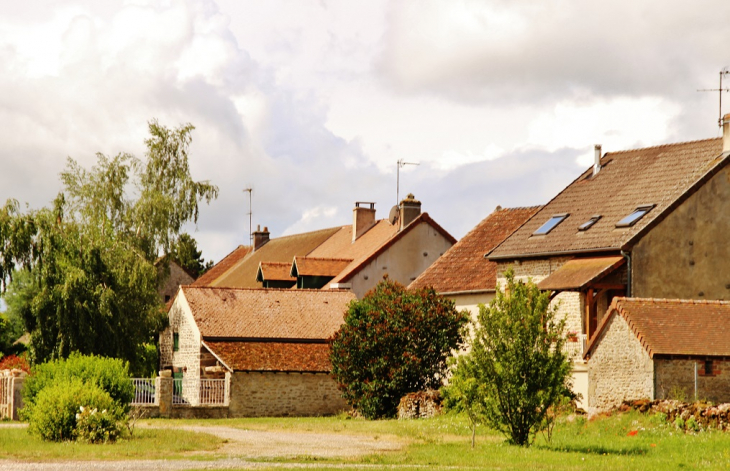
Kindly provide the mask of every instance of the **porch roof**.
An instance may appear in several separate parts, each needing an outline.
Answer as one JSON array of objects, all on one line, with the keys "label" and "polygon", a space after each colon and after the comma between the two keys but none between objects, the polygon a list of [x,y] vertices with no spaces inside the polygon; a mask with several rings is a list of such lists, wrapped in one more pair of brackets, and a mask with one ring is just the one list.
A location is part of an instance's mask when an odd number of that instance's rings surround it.
[{"label": "porch roof", "polygon": [[542,290],[560,291],[573,290],[580,290],[589,284],[598,280],[612,272],[625,263],[625,259],[621,255],[611,256],[573,259],[567,262],[549,276],[538,283],[538,287]]}]

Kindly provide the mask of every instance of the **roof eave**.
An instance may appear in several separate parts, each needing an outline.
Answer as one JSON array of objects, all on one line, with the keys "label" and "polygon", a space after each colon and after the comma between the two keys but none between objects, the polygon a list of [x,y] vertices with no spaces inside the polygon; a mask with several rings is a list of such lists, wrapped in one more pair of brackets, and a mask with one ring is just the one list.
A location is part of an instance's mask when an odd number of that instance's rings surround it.
[{"label": "roof eave", "polygon": [[563,251],[548,251],[548,252],[512,254],[504,255],[490,256],[491,252],[484,255],[484,257],[491,261],[517,260],[522,259],[544,258],[547,257],[576,255],[585,254],[608,253],[613,253],[620,254],[621,248],[619,247],[601,247],[603,248],[583,249],[579,249]]}]

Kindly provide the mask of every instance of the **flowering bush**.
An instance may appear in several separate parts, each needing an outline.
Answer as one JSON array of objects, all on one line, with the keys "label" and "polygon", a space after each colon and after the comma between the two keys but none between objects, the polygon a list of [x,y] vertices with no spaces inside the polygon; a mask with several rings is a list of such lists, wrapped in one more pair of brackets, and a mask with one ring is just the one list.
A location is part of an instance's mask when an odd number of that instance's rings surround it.
[{"label": "flowering bush", "polygon": [[100,411],[96,408],[80,406],[79,411],[76,415],[76,440],[92,443],[101,443],[114,442],[119,436],[122,430],[120,422],[117,416],[113,410],[104,409]]},{"label": "flowering bush", "polygon": [[31,370],[28,361],[24,357],[20,357],[15,355],[9,355],[1,358],[0,361],[0,370],[11,369],[19,369],[29,374]]}]

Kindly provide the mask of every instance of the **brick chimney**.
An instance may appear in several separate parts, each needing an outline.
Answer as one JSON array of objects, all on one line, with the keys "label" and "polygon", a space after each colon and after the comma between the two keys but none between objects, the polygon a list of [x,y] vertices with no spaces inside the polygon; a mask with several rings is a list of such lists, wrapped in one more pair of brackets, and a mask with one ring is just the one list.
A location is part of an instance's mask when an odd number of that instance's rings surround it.
[{"label": "brick chimney", "polygon": [[415,199],[414,194],[410,193],[405,199],[401,201],[399,205],[400,213],[400,231],[414,220],[421,214],[421,202]]},{"label": "brick chimney", "polygon": [[268,242],[270,234],[267,227],[264,227],[263,232],[259,224],[256,231],[253,234],[253,250],[254,252]]},{"label": "brick chimney", "polygon": [[726,114],[723,118],[722,122],[723,132],[723,147],[721,151],[726,152],[730,151],[730,114]]},{"label": "brick chimney", "polygon": [[353,242],[369,229],[374,226],[376,222],[375,217],[375,213],[376,211],[374,207],[375,203],[367,202],[356,202],[353,212],[352,242]]}]

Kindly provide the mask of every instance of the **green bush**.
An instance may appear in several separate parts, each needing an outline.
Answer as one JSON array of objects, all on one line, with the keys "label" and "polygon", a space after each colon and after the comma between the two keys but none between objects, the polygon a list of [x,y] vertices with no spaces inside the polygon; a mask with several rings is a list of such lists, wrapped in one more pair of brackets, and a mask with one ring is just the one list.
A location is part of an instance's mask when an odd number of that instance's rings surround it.
[{"label": "green bush", "polygon": [[26,381],[23,391],[23,398],[26,405],[31,407],[35,404],[40,393],[49,386],[77,379],[85,383],[91,383],[95,384],[108,393],[111,397],[125,413],[129,411],[130,404],[134,397],[134,387],[129,377],[128,363],[119,359],[106,358],[92,355],[88,356],[73,352],[67,359],[60,359],[34,366],[32,374]]},{"label": "green bush", "polygon": [[[113,421],[117,432],[113,435],[116,438],[124,412],[112,398],[109,394],[94,383],[86,383],[79,379],[63,380],[42,389],[36,397],[35,403],[24,408],[24,414],[29,422],[29,432],[45,440],[52,441],[59,441],[74,440],[78,437],[77,422],[82,408],[87,409],[106,410]],[[83,430],[83,438],[100,435],[92,430],[96,424],[85,424]],[[110,428],[109,424],[105,423],[101,425],[106,429]]]},{"label": "green bush", "polygon": [[80,406],[79,411],[76,415],[77,422],[75,431],[77,440],[92,443],[101,443],[114,442],[118,438],[122,431],[122,424],[118,415],[114,409],[102,409]]}]

